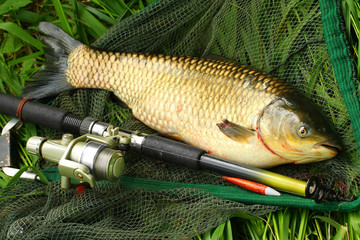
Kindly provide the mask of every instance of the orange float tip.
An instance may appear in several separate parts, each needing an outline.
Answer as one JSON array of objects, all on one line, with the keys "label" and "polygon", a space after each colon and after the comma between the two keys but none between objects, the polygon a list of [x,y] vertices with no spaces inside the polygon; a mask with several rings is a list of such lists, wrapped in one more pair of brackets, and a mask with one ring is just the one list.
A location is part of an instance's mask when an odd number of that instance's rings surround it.
[{"label": "orange float tip", "polygon": [[224,176],[221,178],[232,183],[236,185],[251,191],[257,193],[270,196],[281,196],[280,192],[268,186],[255,182],[239,178],[226,176]]}]

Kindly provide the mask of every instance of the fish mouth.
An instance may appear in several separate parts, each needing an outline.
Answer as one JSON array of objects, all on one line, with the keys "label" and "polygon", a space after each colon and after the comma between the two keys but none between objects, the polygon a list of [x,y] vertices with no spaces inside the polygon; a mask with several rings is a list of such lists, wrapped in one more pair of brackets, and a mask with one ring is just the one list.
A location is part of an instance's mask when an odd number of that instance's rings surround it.
[{"label": "fish mouth", "polygon": [[[327,157],[324,159],[328,159],[330,154],[331,156],[332,154],[331,158],[336,156],[342,149],[342,146],[337,142],[323,141],[315,144],[314,143],[313,149],[319,150],[324,149],[326,149],[327,154],[324,156],[324,152],[319,151],[317,154],[317,156],[321,157],[320,160],[315,160],[316,161],[321,161],[321,158],[323,161],[325,156]],[[307,163],[314,162],[314,160],[315,159],[308,159],[304,160],[300,160],[292,162],[295,164],[303,164]]]},{"label": "fish mouth", "polygon": [[320,149],[318,148],[323,147],[329,150],[331,155],[337,155],[342,149],[341,145],[335,142],[327,141],[324,141],[317,143],[312,147],[315,149]]}]

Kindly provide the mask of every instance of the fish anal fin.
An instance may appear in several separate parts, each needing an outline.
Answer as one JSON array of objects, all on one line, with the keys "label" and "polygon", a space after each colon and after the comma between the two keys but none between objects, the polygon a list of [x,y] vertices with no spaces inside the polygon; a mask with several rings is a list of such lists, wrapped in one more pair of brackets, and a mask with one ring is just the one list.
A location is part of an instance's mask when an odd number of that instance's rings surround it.
[{"label": "fish anal fin", "polygon": [[231,122],[226,119],[225,118],[222,122],[217,124],[217,125],[222,133],[223,133],[230,138],[235,141],[244,143],[248,143],[252,140],[249,139],[256,137],[256,131],[241,126]]}]

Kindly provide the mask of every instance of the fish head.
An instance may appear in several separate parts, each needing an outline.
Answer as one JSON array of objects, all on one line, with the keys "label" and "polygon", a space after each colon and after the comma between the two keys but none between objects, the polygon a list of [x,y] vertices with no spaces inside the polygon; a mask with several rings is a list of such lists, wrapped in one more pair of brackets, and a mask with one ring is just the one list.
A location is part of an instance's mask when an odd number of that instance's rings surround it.
[{"label": "fish head", "polygon": [[269,149],[275,154],[286,160],[290,163],[301,164],[326,160],[332,158],[337,155],[342,148],[342,145],[334,129],[313,103],[301,95],[296,95],[285,98],[280,98],[274,101],[265,108],[258,119],[258,131],[263,143]]}]

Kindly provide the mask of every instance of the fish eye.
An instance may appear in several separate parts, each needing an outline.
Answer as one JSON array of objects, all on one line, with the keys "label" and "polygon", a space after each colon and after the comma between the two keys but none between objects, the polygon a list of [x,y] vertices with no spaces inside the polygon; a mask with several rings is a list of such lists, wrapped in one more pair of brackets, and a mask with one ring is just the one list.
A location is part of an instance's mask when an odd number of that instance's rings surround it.
[{"label": "fish eye", "polygon": [[304,138],[302,137],[306,137],[309,133],[309,128],[305,125],[303,125],[299,127],[297,132],[298,136]]}]

